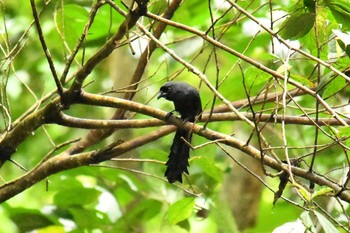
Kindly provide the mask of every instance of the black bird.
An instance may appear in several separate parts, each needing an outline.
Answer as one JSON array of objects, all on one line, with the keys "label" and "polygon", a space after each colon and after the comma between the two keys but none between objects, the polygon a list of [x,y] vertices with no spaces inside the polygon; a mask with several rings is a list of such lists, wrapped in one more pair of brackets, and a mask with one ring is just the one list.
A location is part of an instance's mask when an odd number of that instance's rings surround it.
[{"label": "black bird", "polygon": [[[179,112],[183,121],[187,121],[194,122],[197,115],[201,116],[202,108],[200,96],[198,90],[190,85],[184,82],[167,82],[160,88],[160,92],[157,99],[162,98],[162,97],[170,101],[173,101],[175,107],[175,111]],[[167,163],[166,162],[167,168],[165,174],[170,184],[176,181],[182,182],[182,173],[185,172],[189,175],[187,168],[189,165],[188,158],[189,160],[189,146],[183,141],[182,137],[189,143],[191,142],[192,134],[188,132],[184,129],[178,128],[174,137]],[[171,114],[172,112],[168,113]]]}]

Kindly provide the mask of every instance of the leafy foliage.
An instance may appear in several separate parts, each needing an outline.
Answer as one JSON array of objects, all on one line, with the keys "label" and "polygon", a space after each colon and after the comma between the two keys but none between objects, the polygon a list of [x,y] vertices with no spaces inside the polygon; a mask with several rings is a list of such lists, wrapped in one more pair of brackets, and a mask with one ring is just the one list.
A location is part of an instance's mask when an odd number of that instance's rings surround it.
[{"label": "leafy foliage", "polygon": [[[350,2],[346,0],[231,1],[189,1],[137,0],[132,7],[121,1],[101,0],[37,1],[22,1],[19,8],[17,1],[1,1],[0,45],[2,56],[0,62],[0,181],[0,233],[37,232],[286,232],[297,229],[308,232],[349,232],[349,206],[349,121],[348,117],[350,54]],[[164,166],[173,137],[171,127],[155,120],[165,120],[165,111],[173,111],[173,105],[155,98],[161,84],[170,79],[186,81],[199,89],[204,110],[203,120],[191,128],[194,132],[189,171],[182,184],[169,185],[164,178]],[[148,14],[144,15],[137,5],[147,1]],[[174,118],[170,121],[180,127],[185,127]],[[33,18],[35,8],[39,19]]]}]

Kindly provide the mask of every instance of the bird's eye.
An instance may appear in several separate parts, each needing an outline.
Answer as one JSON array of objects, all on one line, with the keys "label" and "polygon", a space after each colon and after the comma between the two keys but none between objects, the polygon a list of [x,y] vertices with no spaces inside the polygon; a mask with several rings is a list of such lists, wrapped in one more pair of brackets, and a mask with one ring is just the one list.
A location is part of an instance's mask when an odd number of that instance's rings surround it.
[{"label": "bird's eye", "polygon": [[168,87],[167,90],[167,92],[170,92],[171,91],[171,87]]}]

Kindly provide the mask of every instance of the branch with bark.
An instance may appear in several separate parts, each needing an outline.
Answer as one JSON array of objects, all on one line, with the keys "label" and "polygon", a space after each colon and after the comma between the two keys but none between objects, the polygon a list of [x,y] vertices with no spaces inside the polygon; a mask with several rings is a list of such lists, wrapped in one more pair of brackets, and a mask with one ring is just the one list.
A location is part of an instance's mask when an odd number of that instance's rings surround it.
[{"label": "branch with bark", "polygon": [[[69,117],[62,113],[59,108],[39,112],[42,120],[41,124],[48,123],[80,128],[132,128],[160,126],[166,123],[172,124],[178,127],[182,127],[211,141],[217,141],[235,148],[258,160],[263,160],[263,164],[278,171],[291,171],[293,175],[304,178],[319,185],[327,186],[333,189],[335,193],[339,192],[340,198],[346,201],[350,201],[350,196],[345,192],[340,192],[343,189],[341,185],[322,176],[297,167],[290,167],[266,155],[261,158],[261,152],[253,146],[249,145],[233,136],[223,134],[188,122],[183,123],[182,120],[173,116],[165,123],[167,113],[149,106],[122,99],[82,92],[75,100],[76,103],[108,107],[119,108],[156,118],[148,120],[91,120]],[[175,126],[164,126],[159,129],[151,132],[147,134],[116,145],[115,147],[70,155],[66,151],[44,161],[26,174],[19,178],[13,181],[0,186],[0,201],[5,201],[28,188],[38,182],[55,173],[63,171],[81,166],[85,166],[106,161],[119,156],[127,152],[154,141],[174,131]],[[209,114],[204,114],[202,121],[218,121],[223,120],[228,121],[241,120],[232,113],[215,113],[208,118]],[[307,121],[312,125],[312,121],[305,117],[291,117],[290,123],[303,124]],[[324,124],[328,125],[335,124],[340,124],[336,119],[324,119]],[[268,117],[274,120],[273,116],[264,115],[261,119],[264,120]],[[32,121],[29,123],[24,123],[24,125],[31,125]],[[34,116],[28,119],[37,119]],[[52,104],[48,106],[58,106]]]},{"label": "branch with bark", "polygon": [[[87,23],[73,50],[69,52],[61,77],[59,78],[44,36],[35,3],[31,0],[34,20],[41,46],[43,50],[56,86],[55,90],[43,97],[4,130],[0,136],[0,167],[14,155],[19,146],[41,127],[50,124],[73,128],[91,129],[80,141],[70,141],[54,148],[40,163],[20,177],[0,186],[0,202],[4,202],[53,174],[82,166],[89,166],[108,161],[161,138],[175,131],[177,126],[183,128],[206,139],[210,143],[221,143],[240,151],[260,162],[266,175],[276,172],[284,182],[290,181],[297,190],[303,188],[312,192],[307,186],[307,182],[331,188],[330,194],[350,203],[347,181],[343,182],[332,180],[330,176],[319,174],[310,167],[302,168],[294,160],[302,161],[305,156],[301,156],[290,159],[287,150],[293,147],[287,144],[286,125],[310,125],[323,133],[333,141],[325,146],[313,144],[315,152],[339,144],[347,157],[346,137],[342,137],[330,131],[331,126],[346,126],[350,124],[350,118],[336,110],[337,106],[330,105],[320,94],[320,90],[314,86],[308,86],[290,77],[286,68],[282,72],[246,55],[227,45],[216,36],[215,25],[220,19],[211,18],[212,26],[207,30],[202,30],[171,20],[181,4],[180,0],[171,1],[162,13],[156,14],[147,11],[147,1],[138,0],[136,8],[130,7],[125,12],[113,0],[98,1],[92,6]],[[203,88],[207,88],[213,97],[211,109],[204,112],[201,120],[193,124],[172,116],[166,120],[166,112],[133,100],[152,57],[157,48],[162,50],[179,64],[197,77]],[[267,86],[256,96],[250,96],[249,87],[244,85],[246,98],[233,102],[219,90],[220,86],[218,80],[219,60],[215,59],[217,74],[216,84],[212,85],[212,80],[191,61],[187,60],[172,50],[170,46],[162,42],[161,37],[169,26],[203,39],[205,46],[213,46],[215,52],[222,51],[268,74],[275,83],[275,93],[270,92]],[[90,93],[84,90],[84,85],[91,72],[121,44],[130,43],[128,35],[133,29],[149,39],[149,43],[142,53],[122,98]],[[116,12],[125,18],[109,39],[93,54],[87,59],[71,77],[67,77],[78,51],[83,49],[84,42],[99,10],[106,3]],[[67,109],[74,108],[78,105],[85,105],[91,108],[98,107],[112,108],[114,113],[111,119],[91,119],[69,116]],[[291,45],[272,30],[260,24],[266,32],[286,45],[289,50],[302,55],[316,64],[332,71],[336,75],[349,82],[349,77],[325,61]],[[150,128],[147,134],[124,141],[117,141],[108,146],[95,149],[89,148],[102,141],[118,129]],[[251,136],[246,142],[235,135],[230,135],[211,129],[211,122],[222,122],[220,121],[239,122],[251,129]],[[262,132],[265,125],[281,124],[283,145],[278,147],[271,146]],[[307,111],[298,104],[297,97],[311,97],[321,107]],[[244,16],[259,24],[258,19],[234,2],[229,0],[231,7],[237,9]],[[289,102],[301,113],[298,115],[288,115]],[[147,117],[143,119],[127,118],[129,112]],[[257,135],[260,144],[254,145],[250,140],[253,134]],[[151,21],[149,25],[140,22],[141,16]],[[62,152],[55,156],[56,150],[69,146]],[[222,105],[214,106],[216,100],[221,101]],[[269,109],[264,109],[267,104],[274,105]],[[280,196],[283,190],[275,192]],[[282,157],[286,157],[286,161],[280,161]],[[1,108],[8,110],[2,103]],[[284,62],[288,65],[289,57]],[[245,78],[242,71],[243,83]],[[208,34],[212,30],[212,37]],[[201,125],[205,121],[205,128]],[[154,81],[148,78],[149,83]]]}]

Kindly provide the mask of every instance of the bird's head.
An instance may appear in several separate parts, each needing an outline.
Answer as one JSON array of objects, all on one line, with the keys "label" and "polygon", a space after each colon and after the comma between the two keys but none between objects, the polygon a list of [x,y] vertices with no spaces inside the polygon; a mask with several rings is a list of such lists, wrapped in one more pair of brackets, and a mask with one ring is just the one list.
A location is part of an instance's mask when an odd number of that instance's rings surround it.
[{"label": "bird's head", "polygon": [[164,98],[168,100],[172,100],[173,91],[172,87],[172,83],[170,82],[168,82],[164,84],[160,89],[159,95],[158,95],[157,99]]}]

